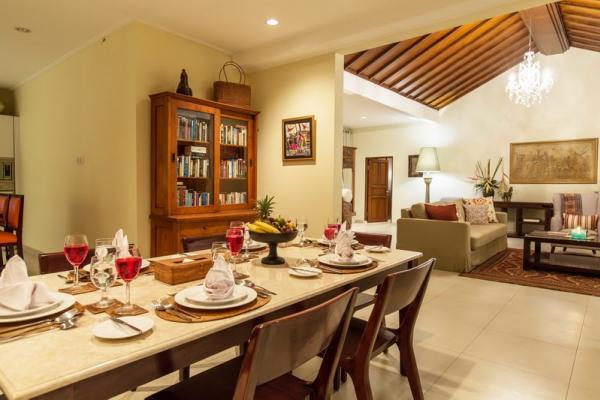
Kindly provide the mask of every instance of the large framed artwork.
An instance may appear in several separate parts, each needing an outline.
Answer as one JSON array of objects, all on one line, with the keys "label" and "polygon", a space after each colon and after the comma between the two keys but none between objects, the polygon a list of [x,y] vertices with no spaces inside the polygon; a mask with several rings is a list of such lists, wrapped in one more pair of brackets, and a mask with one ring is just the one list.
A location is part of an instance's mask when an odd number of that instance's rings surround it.
[{"label": "large framed artwork", "polygon": [[313,115],[295,118],[285,119],[282,122],[282,157],[284,164],[290,163],[307,162],[313,162],[316,158],[316,122]]},{"label": "large framed artwork", "polygon": [[587,139],[518,143],[510,143],[510,183],[517,184],[596,184],[598,167],[598,138]]}]

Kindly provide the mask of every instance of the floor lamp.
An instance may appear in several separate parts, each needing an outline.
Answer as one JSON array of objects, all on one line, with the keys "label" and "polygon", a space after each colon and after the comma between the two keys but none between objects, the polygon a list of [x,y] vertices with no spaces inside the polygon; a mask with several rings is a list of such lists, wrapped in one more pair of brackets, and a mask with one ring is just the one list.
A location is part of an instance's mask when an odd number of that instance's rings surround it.
[{"label": "floor lamp", "polygon": [[439,162],[437,155],[437,151],[435,147],[422,147],[419,153],[418,160],[416,168],[416,172],[422,172],[424,177],[424,181],[426,185],[426,189],[425,202],[428,203],[430,202],[430,185],[432,180],[431,173],[440,171],[440,167]]}]

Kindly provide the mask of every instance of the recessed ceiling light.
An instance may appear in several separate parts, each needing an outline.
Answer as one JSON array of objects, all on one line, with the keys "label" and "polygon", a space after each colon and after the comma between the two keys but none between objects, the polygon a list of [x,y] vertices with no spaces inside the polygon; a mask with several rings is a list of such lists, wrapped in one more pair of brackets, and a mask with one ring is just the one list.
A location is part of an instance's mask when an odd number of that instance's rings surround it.
[{"label": "recessed ceiling light", "polygon": [[363,119],[367,119],[367,116],[362,116],[359,118]]},{"label": "recessed ceiling light", "polygon": [[273,18],[270,18],[266,20],[266,24],[270,26],[274,26],[279,25],[279,21],[278,20]]},{"label": "recessed ceiling light", "polygon": [[15,26],[15,30],[20,33],[31,33],[31,30],[28,28],[20,26],[16,27]]}]

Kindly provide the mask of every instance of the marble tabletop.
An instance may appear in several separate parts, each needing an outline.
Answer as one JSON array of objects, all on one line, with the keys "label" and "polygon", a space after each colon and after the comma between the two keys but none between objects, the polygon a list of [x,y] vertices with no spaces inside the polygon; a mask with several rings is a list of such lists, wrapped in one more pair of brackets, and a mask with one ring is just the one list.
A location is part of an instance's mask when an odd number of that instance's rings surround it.
[{"label": "marble tabletop", "polygon": [[[65,331],[57,330],[7,343],[0,344],[0,388],[9,399],[28,399],[98,374],[219,331],[349,283],[386,269],[420,258],[421,253],[393,249],[390,253],[371,254],[381,261],[376,269],[356,274],[324,274],[319,278],[306,279],[289,276],[287,268],[260,265],[257,260],[238,264],[238,271],[249,274],[251,280],[277,293],[267,305],[244,314],[221,320],[198,323],[177,323],[164,320],[155,315],[150,304],[152,300],[191,286],[198,285],[199,281],[173,286],[155,280],[152,275],[142,275],[132,282],[132,302],[150,310],[146,315],[154,320],[155,326],[152,331],[144,335],[126,340],[110,341],[97,339],[92,334],[93,326],[107,317],[105,313],[93,315],[87,311],[79,320],[77,328]],[[279,250],[280,255],[292,262],[299,257],[301,250],[305,258],[314,258],[323,250],[316,248],[287,247]],[[64,286],[63,280],[54,274],[33,276],[32,280],[44,282],[53,290]],[[83,305],[98,301],[100,291],[74,296]],[[109,295],[124,300],[124,285],[110,289]]]}]

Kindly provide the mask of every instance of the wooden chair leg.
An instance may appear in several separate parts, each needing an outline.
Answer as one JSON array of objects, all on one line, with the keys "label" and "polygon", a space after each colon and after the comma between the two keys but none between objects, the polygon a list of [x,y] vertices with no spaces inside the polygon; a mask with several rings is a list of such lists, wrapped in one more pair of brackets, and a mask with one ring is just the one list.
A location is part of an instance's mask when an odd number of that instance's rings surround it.
[{"label": "wooden chair leg", "polygon": [[563,252],[566,252],[567,251],[567,247],[563,247]]},{"label": "wooden chair leg", "polygon": [[338,366],[336,369],[334,376],[333,385],[334,391],[338,391],[340,389],[341,385],[341,367]]},{"label": "wooden chair leg", "polygon": [[179,382],[181,382],[190,378],[190,366],[187,366],[180,369],[179,370]]},{"label": "wooden chair leg", "polygon": [[365,371],[349,371],[349,373],[353,383],[357,400],[373,400],[372,390],[370,384],[369,371],[367,367]]},{"label": "wooden chair leg", "polygon": [[410,386],[412,395],[414,400],[424,400],[424,397],[420,379],[415,356],[412,341],[412,335],[408,334],[401,334],[399,346],[400,347],[401,369],[405,369],[403,375],[407,376]]}]

